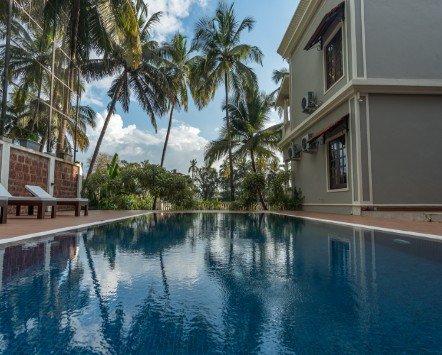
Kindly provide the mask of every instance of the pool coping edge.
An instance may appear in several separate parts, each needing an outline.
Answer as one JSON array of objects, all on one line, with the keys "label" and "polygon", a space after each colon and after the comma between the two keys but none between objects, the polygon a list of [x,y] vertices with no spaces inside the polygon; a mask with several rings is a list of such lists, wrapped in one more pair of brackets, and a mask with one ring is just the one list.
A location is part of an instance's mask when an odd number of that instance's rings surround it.
[{"label": "pool coping edge", "polygon": [[340,221],[326,219],[313,217],[294,215],[286,213],[280,212],[271,212],[273,214],[304,219],[313,221],[346,226],[350,227],[354,227],[368,230],[388,232],[394,234],[403,234],[415,237],[426,239],[437,240],[442,241],[442,235],[419,232],[382,227],[370,225]]},{"label": "pool coping edge", "polygon": [[30,239],[41,237],[50,236],[54,234],[62,233],[71,231],[80,230],[96,226],[98,226],[110,223],[122,221],[127,219],[139,217],[155,213],[152,211],[145,212],[126,216],[125,216],[104,220],[97,221],[78,225],[60,228],[44,231],[33,233],[16,236],[13,237],[0,239],[0,245],[13,243]]}]

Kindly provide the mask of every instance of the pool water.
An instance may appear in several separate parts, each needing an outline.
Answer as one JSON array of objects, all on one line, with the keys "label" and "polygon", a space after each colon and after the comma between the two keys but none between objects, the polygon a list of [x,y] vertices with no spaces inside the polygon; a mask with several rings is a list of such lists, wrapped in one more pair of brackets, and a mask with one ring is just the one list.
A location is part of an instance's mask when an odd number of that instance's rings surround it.
[{"label": "pool water", "polygon": [[7,354],[91,353],[122,354],[140,353],[165,354],[245,353],[263,354],[315,353],[442,353],[442,243],[401,235],[321,223],[274,215],[249,214],[158,214],[132,219],[79,232],[62,234],[0,248],[1,283],[0,308],[0,352]]}]

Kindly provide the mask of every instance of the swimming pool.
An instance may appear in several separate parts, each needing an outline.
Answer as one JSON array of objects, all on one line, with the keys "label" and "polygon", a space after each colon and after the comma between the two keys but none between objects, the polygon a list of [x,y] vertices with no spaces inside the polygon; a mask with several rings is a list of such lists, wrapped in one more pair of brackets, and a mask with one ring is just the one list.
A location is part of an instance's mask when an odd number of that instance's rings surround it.
[{"label": "swimming pool", "polygon": [[46,353],[188,353],[192,354],[217,353],[433,353],[442,351],[442,243],[408,236],[340,226],[268,214],[162,214],[145,216],[73,233],[65,233],[0,248],[1,281],[0,308],[0,352],[12,354]]}]

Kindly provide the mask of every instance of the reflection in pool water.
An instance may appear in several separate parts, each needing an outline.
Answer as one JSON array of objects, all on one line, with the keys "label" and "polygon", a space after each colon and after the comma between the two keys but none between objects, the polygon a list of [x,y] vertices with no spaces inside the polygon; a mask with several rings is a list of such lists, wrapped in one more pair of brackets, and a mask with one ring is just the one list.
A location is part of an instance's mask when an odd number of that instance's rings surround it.
[{"label": "reflection in pool water", "polygon": [[[1,284],[0,307],[0,350],[4,353],[214,353],[265,353],[440,352],[442,341],[440,326],[442,319],[442,244],[409,237],[304,221],[288,217],[254,214],[162,214],[133,219],[76,233],[69,233],[0,249]],[[395,238],[408,242],[397,244]]]}]

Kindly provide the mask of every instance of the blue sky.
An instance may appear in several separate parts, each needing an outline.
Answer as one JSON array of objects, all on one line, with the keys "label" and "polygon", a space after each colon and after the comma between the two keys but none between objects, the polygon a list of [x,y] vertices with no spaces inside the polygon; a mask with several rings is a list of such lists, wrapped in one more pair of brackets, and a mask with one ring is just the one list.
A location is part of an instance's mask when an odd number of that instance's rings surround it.
[{"label": "blue sky", "polygon": [[[258,46],[264,53],[263,66],[254,66],[259,81],[260,89],[270,93],[276,88],[271,79],[272,70],[288,66],[276,52],[278,46],[298,3],[298,0],[237,0],[234,5],[239,19],[252,15],[256,22],[254,30],[250,33],[245,33],[242,42]],[[148,160],[154,163],[159,163],[162,146],[168,121],[167,117],[158,118],[159,131],[155,134],[145,114],[134,100],[126,114],[118,107],[106,135],[101,151],[111,154],[119,153],[121,159],[132,161]],[[190,160],[195,158],[202,164],[204,148],[208,141],[217,137],[217,131],[222,124],[221,103],[223,99],[223,91],[221,87],[214,100],[204,109],[200,111],[192,104],[187,112],[176,112],[174,125],[166,158],[166,168],[186,172]],[[160,40],[167,39],[178,30],[192,40],[195,24],[200,17],[213,14],[218,2],[214,0],[151,0],[147,2],[152,11],[163,11],[162,21],[156,30],[155,36]],[[88,132],[91,142],[91,147],[87,152],[78,154],[79,159],[85,162],[92,153],[109,99],[106,94],[111,78],[88,84],[82,103],[92,106],[99,114],[98,130]],[[275,113],[273,117],[275,122],[279,119]]]}]

